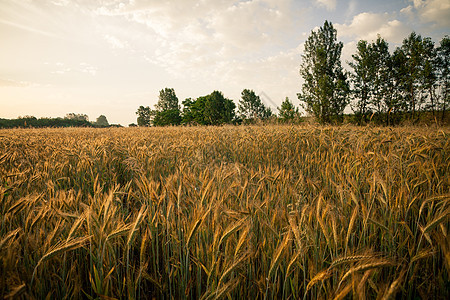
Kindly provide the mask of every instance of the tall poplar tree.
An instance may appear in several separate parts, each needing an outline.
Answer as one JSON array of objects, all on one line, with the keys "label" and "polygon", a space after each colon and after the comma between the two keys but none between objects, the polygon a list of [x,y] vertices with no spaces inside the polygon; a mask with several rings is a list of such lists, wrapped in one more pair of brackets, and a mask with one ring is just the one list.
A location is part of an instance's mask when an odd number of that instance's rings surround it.
[{"label": "tall poplar tree", "polygon": [[354,70],[350,77],[353,84],[352,95],[355,100],[352,105],[352,108],[358,119],[358,123],[360,124],[367,121],[367,116],[370,111],[369,101],[370,101],[372,83],[373,81],[374,67],[373,54],[369,44],[364,40],[360,40],[357,45],[357,52],[351,56],[354,61],[349,63],[350,67]]},{"label": "tall poplar tree", "polygon": [[440,45],[437,50],[437,57],[436,64],[438,71],[438,78],[440,94],[440,108],[442,111],[442,121],[444,121],[446,116],[446,111],[450,103],[450,36],[446,36],[440,41]]},{"label": "tall poplar tree", "polygon": [[305,50],[302,56],[302,61],[300,73],[304,80],[302,88],[302,93],[298,93],[298,98],[303,104],[304,109],[315,116],[320,123],[329,123],[333,120],[342,120],[344,110],[348,103],[349,86],[344,72],[340,60],[343,44],[342,42],[337,42],[337,32],[334,28],[331,22],[325,21],[324,25],[316,31],[312,31],[305,44]]}]

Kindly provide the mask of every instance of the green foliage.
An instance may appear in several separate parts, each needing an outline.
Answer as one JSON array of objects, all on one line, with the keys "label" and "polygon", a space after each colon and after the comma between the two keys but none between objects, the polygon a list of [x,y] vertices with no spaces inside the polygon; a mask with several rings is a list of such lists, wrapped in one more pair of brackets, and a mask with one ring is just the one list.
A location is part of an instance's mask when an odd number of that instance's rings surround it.
[{"label": "green foliage", "polygon": [[195,101],[190,98],[183,101],[183,123],[186,124],[213,125],[218,125],[230,123],[235,119],[235,110],[236,106],[233,101],[224,97],[222,93],[223,92],[215,91],[211,93],[211,94],[197,98]]},{"label": "green foliage", "polygon": [[444,120],[447,108],[450,104],[450,40],[449,36],[445,36],[440,42],[440,46],[437,48],[437,52],[436,67],[438,71],[437,73],[438,87],[440,87],[439,92],[440,103],[439,107],[442,112],[442,120]]},{"label": "green foliage", "polygon": [[430,38],[423,38],[414,32],[412,32],[408,37],[404,39],[401,47],[396,50],[404,57],[404,69],[403,76],[399,79],[401,83],[400,87],[405,96],[405,107],[407,111],[412,112],[413,119],[415,117],[416,111],[420,111],[421,106],[424,102],[423,92],[427,87],[425,76],[431,76],[434,71],[432,66],[432,62],[434,55],[434,44]]},{"label": "green foliage", "polygon": [[169,110],[161,111],[156,111],[155,114],[153,121],[153,125],[158,126],[178,125],[181,123],[181,119],[180,110],[176,109],[177,110],[173,109]]},{"label": "green foliage", "polygon": [[90,122],[83,119],[54,118],[37,118],[33,116],[26,116],[15,119],[0,119],[0,128],[35,128],[58,127],[91,127],[95,125]]},{"label": "green foliage", "polygon": [[102,127],[108,127],[109,125],[109,123],[106,117],[107,116],[101,115],[97,118],[97,119],[95,123],[95,125]]},{"label": "green foliage", "polygon": [[257,96],[253,90],[244,89],[241,94],[241,100],[239,101],[238,108],[240,116],[243,120],[265,119],[269,118],[272,114],[270,109],[264,105],[259,96]]},{"label": "green foliage", "polygon": [[389,45],[385,40],[378,36],[377,40],[370,44],[363,40],[359,41],[357,47],[357,53],[352,56],[354,61],[349,63],[353,70],[351,75],[352,89],[352,93],[354,100],[352,108],[359,124],[366,123],[371,112],[376,112],[379,116],[383,115],[387,115],[386,124],[390,123],[390,113],[395,112],[399,109],[394,87],[393,59],[389,52]]},{"label": "green foliage", "polygon": [[67,115],[66,113],[65,119],[81,121],[89,121],[89,119],[87,115],[85,114],[69,113]]},{"label": "green foliage", "polygon": [[137,120],[138,127],[139,126],[150,126],[152,113],[150,107],[148,107],[140,106],[137,111],[136,114],[138,115]]},{"label": "green foliage", "polygon": [[282,101],[281,107],[278,107],[279,117],[280,118],[282,122],[289,122],[299,117],[299,111],[289,99],[287,96],[283,102]]},{"label": "green foliage", "polygon": [[204,120],[206,125],[220,125],[226,123],[231,123],[235,116],[235,108],[236,106],[233,101],[224,97],[222,93],[223,92],[215,91],[210,94],[206,98],[204,102],[205,106],[204,111]]},{"label": "green foliage", "polygon": [[173,88],[166,88],[160,91],[159,100],[155,107],[153,125],[157,126],[178,125],[180,124],[182,119],[181,116],[180,107],[178,103],[178,99]]},{"label": "green foliage", "polygon": [[373,56],[367,41],[362,40],[357,43],[357,53],[352,55],[354,62],[349,62],[350,67],[353,68],[353,72],[350,77],[353,85],[352,94],[356,100],[352,108],[358,119],[359,124],[360,123],[367,120],[367,115],[369,112],[369,101],[372,77],[373,73]]},{"label": "green foliage", "polygon": [[356,54],[352,55],[353,61],[349,63],[353,70],[351,75],[353,102],[352,108],[356,115],[354,117],[359,124],[368,122],[368,115],[370,120],[387,125],[397,124],[411,118],[415,124],[421,120],[422,112],[429,111],[433,116],[433,121],[437,121],[436,117],[438,109],[443,112],[441,122],[445,123],[445,112],[448,105],[449,67],[448,62],[450,57],[449,52],[445,47],[449,48],[448,36],[442,39],[440,47],[436,48],[430,38],[423,38],[413,32],[403,40],[403,44],[390,55],[388,43],[379,36],[376,41],[370,44],[363,40],[359,41]]},{"label": "green foliage", "polygon": [[320,123],[329,123],[335,120],[342,120],[344,110],[348,103],[348,97],[349,89],[346,76],[342,68],[340,58],[343,45],[342,42],[337,42],[337,33],[331,22],[325,21],[324,25],[316,31],[312,31],[305,44],[305,50],[302,56],[302,64],[300,69],[300,73],[304,79],[304,83],[302,87],[302,93],[298,93],[299,100],[303,102],[303,106],[305,110],[315,116]]}]

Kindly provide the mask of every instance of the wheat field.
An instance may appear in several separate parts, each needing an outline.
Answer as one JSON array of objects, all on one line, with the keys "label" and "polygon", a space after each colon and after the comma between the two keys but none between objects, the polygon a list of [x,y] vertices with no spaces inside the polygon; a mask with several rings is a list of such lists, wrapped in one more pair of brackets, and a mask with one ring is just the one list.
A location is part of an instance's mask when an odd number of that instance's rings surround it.
[{"label": "wheat field", "polygon": [[448,232],[450,208],[450,128],[400,128],[338,127],[270,125],[266,126],[90,129],[26,129],[0,130],[0,297],[23,299],[310,299],[409,299],[449,299],[450,243]]}]

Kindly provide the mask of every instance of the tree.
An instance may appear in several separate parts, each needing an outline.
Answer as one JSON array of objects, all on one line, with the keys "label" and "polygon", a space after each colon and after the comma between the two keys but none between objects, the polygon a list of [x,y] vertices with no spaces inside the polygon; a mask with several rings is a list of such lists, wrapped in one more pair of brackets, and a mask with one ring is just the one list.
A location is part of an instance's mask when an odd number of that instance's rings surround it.
[{"label": "tree", "polygon": [[440,108],[442,111],[442,121],[444,121],[447,107],[450,105],[450,52],[450,36],[446,36],[440,41],[440,45],[437,50],[437,58],[436,63],[438,71],[437,78],[439,83],[440,97]]},{"label": "tree", "polygon": [[[371,50],[373,65],[371,92],[372,97],[371,102],[372,108],[379,114],[384,114],[389,115],[389,113],[396,109],[396,103],[393,96],[392,69],[392,59],[389,50],[389,45],[385,40],[378,36],[377,40],[371,44],[370,48]],[[389,123],[389,118],[385,120]]]},{"label": "tree", "polygon": [[279,116],[283,122],[288,122],[293,120],[299,116],[299,112],[298,108],[295,107],[288,97],[287,96],[283,102],[282,101],[281,107],[277,107],[279,114]]},{"label": "tree", "polygon": [[405,90],[407,90],[405,79],[408,73],[407,62],[407,58],[404,53],[399,47],[394,52],[392,56],[392,76],[395,94],[394,93],[395,100],[400,111],[408,111],[408,105],[406,99],[406,95]]},{"label": "tree", "polygon": [[374,72],[374,65],[373,54],[367,42],[368,41],[360,40],[357,45],[357,53],[352,55],[354,62],[349,63],[350,67],[353,68],[353,72],[350,77],[353,84],[352,95],[355,101],[352,107],[353,112],[355,113],[358,119],[358,123],[360,124],[367,121],[367,115],[370,111],[369,102],[370,99],[371,85]]},{"label": "tree", "polygon": [[436,62],[438,89],[439,93],[438,94],[440,101],[439,107],[442,112],[442,121],[444,121],[447,108],[450,104],[450,42],[450,38],[447,34],[440,42],[436,52],[437,57]]},{"label": "tree", "polygon": [[259,96],[257,96],[253,90],[244,89],[241,94],[241,100],[239,101],[238,108],[240,115],[241,119],[265,119],[271,116],[271,110],[264,105]]},{"label": "tree", "polygon": [[150,126],[152,113],[150,107],[148,107],[140,106],[137,111],[136,114],[138,115],[137,120],[138,127],[139,126]]},{"label": "tree", "polygon": [[[421,35],[417,35],[414,31],[408,37],[404,39],[401,47],[396,50],[404,56],[405,60],[405,71],[403,75],[401,87],[405,95],[406,107],[408,111],[412,112],[412,117],[414,118],[418,109],[420,112],[421,105],[425,102],[427,98],[423,97],[423,93],[429,83],[425,83],[424,76],[430,76],[431,68],[431,62],[433,55],[432,53],[434,45],[430,38],[426,38],[422,39]],[[428,68],[426,64],[430,64]]]},{"label": "tree", "polygon": [[107,116],[101,115],[96,119],[95,125],[96,124],[98,126],[104,127],[108,127],[109,125],[109,123],[106,117]]},{"label": "tree", "polygon": [[182,116],[182,119],[181,123],[184,124],[189,124],[193,123],[194,119],[193,113],[192,110],[192,106],[194,102],[192,99],[193,98],[187,98],[181,103],[183,104],[183,108],[181,116]]},{"label": "tree", "polygon": [[88,116],[85,114],[68,113],[67,115],[66,113],[65,119],[79,121],[87,121],[88,123],[89,119]]},{"label": "tree", "polygon": [[305,81],[302,87],[302,93],[298,93],[299,100],[303,102],[303,106],[306,111],[314,115],[320,123],[330,123],[333,119],[342,120],[343,116],[343,112],[348,103],[348,99],[349,87],[347,81],[346,75],[343,71],[340,60],[343,44],[342,42],[337,42],[337,33],[331,22],[325,21],[324,26],[319,28],[317,32],[312,31],[305,44],[305,50],[302,56],[302,64],[300,69],[300,73]]},{"label": "tree", "polygon": [[200,97],[195,100],[189,98],[183,101],[183,124],[215,125],[220,125],[226,123],[231,123],[235,118],[235,110],[236,106],[233,101],[224,97],[222,93],[218,91],[215,91],[208,95]]},{"label": "tree", "polygon": [[166,88],[160,91],[158,103],[155,106],[155,115],[152,123],[156,126],[179,125],[181,122],[181,116],[180,107],[178,103],[178,99],[173,88]]},{"label": "tree", "polygon": [[349,63],[354,71],[351,76],[353,87],[352,91],[355,101],[353,109],[359,119],[358,123],[367,122],[367,115],[375,111],[380,116],[386,115],[386,124],[390,124],[390,113],[398,109],[396,100],[393,80],[392,57],[389,51],[389,45],[385,40],[378,36],[376,41],[369,44],[365,41],[358,41],[357,53],[352,55],[354,62]]},{"label": "tree", "polygon": [[213,91],[209,96],[205,96],[204,102],[203,119],[206,125],[220,125],[226,123],[231,123],[235,116],[235,108],[236,106],[232,100],[225,98],[221,92],[217,91]]},{"label": "tree", "polygon": [[372,47],[374,54],[375,69],[374,82],[372,89],[373,98],[371,103],[377,112],[385,116],[385,125],[391,125],[396,119],[392,117],[397,117],[403,106],[404,98],[400,90],[402,78],[406,72],[405,64],[405,59],[404,55],[396,56],[395,52],[392,56],[389,51],[389,44],[378,35],[376,42],[372,43]]},{"label": "tree", "polygon": [[438,76],[437,71],[438,64],[437,59],[437,50],[431,40],[424,39],[423,48],[424,62],[421,74],[421,85],[423,94],[421,103],[429,100],[428,106],[424,109],[430,109],[435,116],[436,106],[436,91],[438,83],[437,76]]}]

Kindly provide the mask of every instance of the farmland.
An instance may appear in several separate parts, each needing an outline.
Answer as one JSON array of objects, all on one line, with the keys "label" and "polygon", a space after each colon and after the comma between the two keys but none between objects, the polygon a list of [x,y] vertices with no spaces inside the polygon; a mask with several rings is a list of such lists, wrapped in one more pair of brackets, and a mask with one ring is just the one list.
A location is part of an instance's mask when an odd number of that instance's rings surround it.
[{"label": "farmland", "polygon": [[365,298],[449,298],[450,249],[448,231],[450,208],[450,130],[446,128],[424,128],[414,127],[382,128],[269,125],[251,126],[85,129],[80,128],[0,130],[0,297],[50,298],[209,299],[230,297],[234,299]]}]

